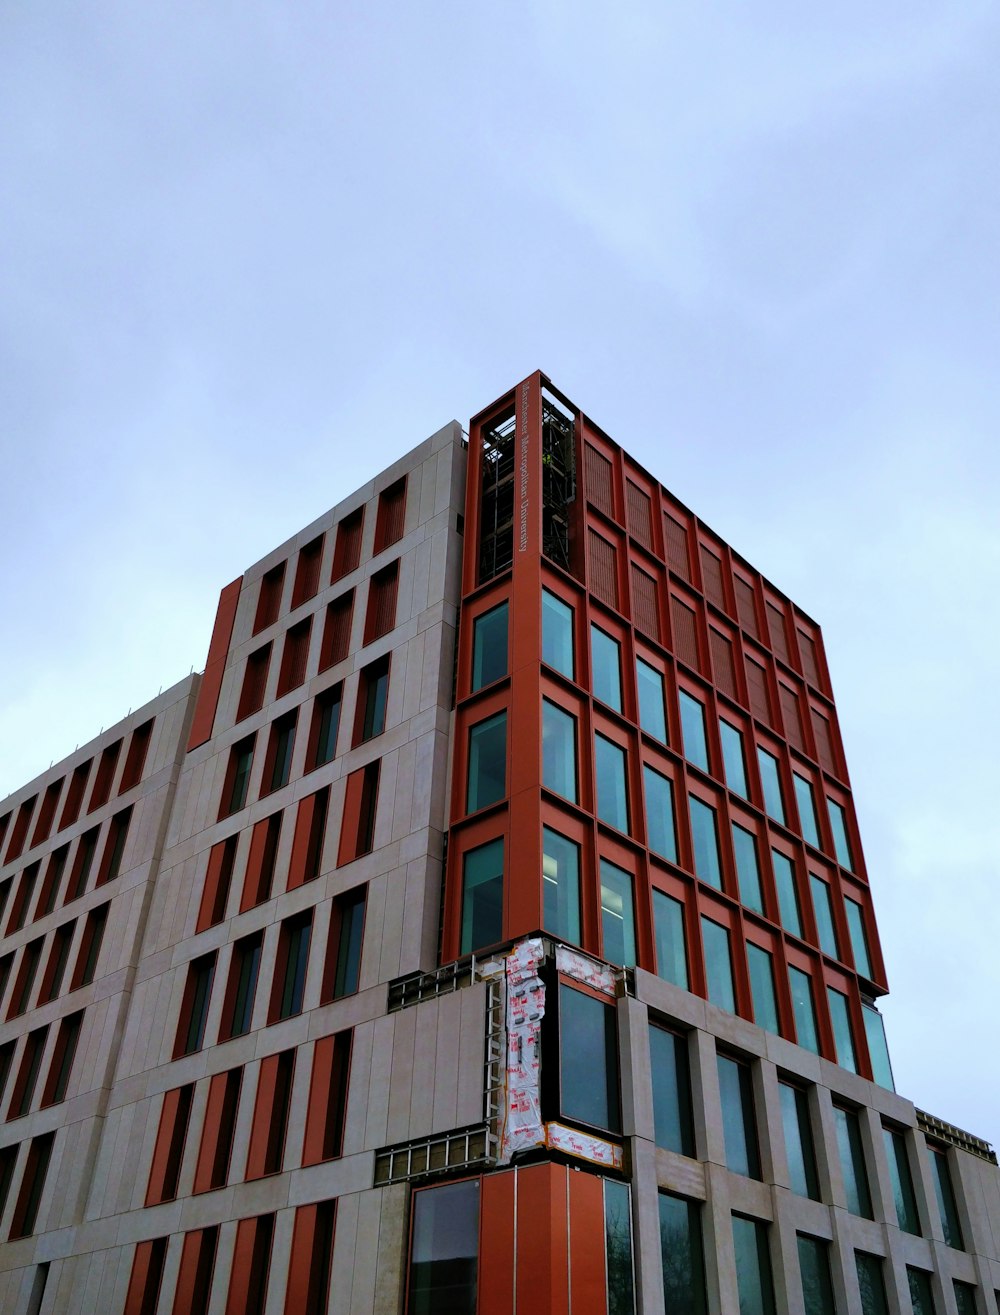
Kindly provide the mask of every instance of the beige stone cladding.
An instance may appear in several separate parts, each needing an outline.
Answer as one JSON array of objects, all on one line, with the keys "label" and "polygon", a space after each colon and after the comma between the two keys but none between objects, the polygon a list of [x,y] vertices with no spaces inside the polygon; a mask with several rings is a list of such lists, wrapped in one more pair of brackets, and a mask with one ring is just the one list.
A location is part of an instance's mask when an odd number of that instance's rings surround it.
[{"label": "beige stone cladding", "polygon": [[[134,987],[136,971],[198,683],[193,676],[167,690],[0,804],[3,866],[0,870],[0,1169],[0,1310],[27,1310],[76,1246],[76,1230],[85,1218],[114,1073]],[[131,1170],[126,1157],[113,1167],[118,1178]],[[20,843],[12,829],[25,818]]]}]

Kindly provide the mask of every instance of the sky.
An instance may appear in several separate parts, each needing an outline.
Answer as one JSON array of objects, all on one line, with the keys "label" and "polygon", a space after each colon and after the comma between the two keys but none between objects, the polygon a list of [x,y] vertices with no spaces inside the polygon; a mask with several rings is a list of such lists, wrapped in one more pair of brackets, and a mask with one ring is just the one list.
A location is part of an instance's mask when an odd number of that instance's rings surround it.
[{"label": "sky", "polygon": [[467,418],[537,368],[822,626],[892,992],[883,1007],[898,1089],[928,1111],[1000,1145],[998,695],[1000,258],[997,237],[1000,10],[985,0],[733,4],[427,3],[127,3],[12,0],[0,9],[0,616],[0,797],[204,663],[219,591],[233,577],[449,420]]}]

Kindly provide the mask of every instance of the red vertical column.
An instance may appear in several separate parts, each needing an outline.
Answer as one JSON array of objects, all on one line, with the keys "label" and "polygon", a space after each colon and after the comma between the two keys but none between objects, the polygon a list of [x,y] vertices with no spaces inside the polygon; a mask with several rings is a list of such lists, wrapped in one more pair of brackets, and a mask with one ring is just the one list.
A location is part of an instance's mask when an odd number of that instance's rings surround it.
[{"label": "red vertical column", "polygon": [[518,1311],[543,1311],[550,1315],[569,1315],[569,1262],[568,1247],[567,1170],[564,1166],[546,1163],[517,1170],[517,1238],[516,1307]]}]

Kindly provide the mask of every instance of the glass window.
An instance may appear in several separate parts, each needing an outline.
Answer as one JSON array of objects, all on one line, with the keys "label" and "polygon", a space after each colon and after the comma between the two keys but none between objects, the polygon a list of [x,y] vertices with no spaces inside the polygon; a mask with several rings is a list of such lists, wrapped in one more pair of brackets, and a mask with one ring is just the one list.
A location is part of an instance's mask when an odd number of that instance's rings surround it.
[{"label": "glass window", "polygon": [[907,1266],[907,1274],[913,1315],[935,1315],[935,1308],[930,1274],[925,1271]]},{"label": "glass window", "polygon": [[901,1131],[884,1126],[883,1134],[898,1223],[902,1230],[920,1237],[921,1232],[912,1176],[908,1156],[906,1135]]},{"label": "glass window", "polygon": [[699,1203],[659,1192],[659,1219],[665,1310],[686,1315],[704,1315],[707,1309],[700,1209]]},{"label": "glass window", "polygon": [[814,874],[810,874],[810,883],[817,926],[820,947],[824,953],[833,958],[839,957],[834,924],[830,888],[827,883]]},{"label": "glass window", "polygon": [[614,1132],[620,1129],[620,1110],[618,1090],[618,1057],[615,1007],[563,984],[559,985],[560,1037],[560,1111],[564,1117]]},{"label": "glass window", "polygon": [[409,1277],[409,1310],[418,1315],[475,1315],[477,1299],[479,1212],[479,1180],[475,1178],[415,1191],[412,1198],[413,1225]]},{"label": "glass window", "polygon": [[797,1245],[805,1315],[836,1315],[829,1261],[829,1243],[803,1234],[797,1234]]},{"label": "glass window", "polygon": [[702,704],[682,689],[679,694],[684,754],[687,760],[707,772],[709,770],[704,708]]},{"label": "glass window", "polygon": [[725,1055],[717,1055],[727,1168],[732,1172],[759,1179],[761,1175],[750,1067]]},{"label": "glass window", "polygon": [[775,992],[772,955],[760,946],[747,942],[747,952],[749,973],[755,1020],[758,1026],[774,1034],[779,1034],[779,1027]]},{"label": "glass window", "polygon": [[271,1022],[297,1015],[302,1012],[312,926],[312,911],[306,914],[287,919],[282,925],[279,946],[279,954],[284,951],[284,969],[277,983],[276,1010],[272,1010]]},{"label": "glass window", "polygon": [[502,940],[504,845],[503,838],[497,838],[465,853],[463,865],[463,902],[460,953],[465,954]]},{"label": "glass window", "polygon": [[883,1272],[883,1263],[880,1257],[857,1251],[855,1257],[858,1282],[861,1299],[862,1315],[890,1315]]},{"label": "glass window", "polygon": [[629,829],[629,816],[626,777],[626,753],[620,746],[599,734],[595,734],[595,763],[597,806],[597,814],[600,819],[619,830],[627,833]]},{"label": "glass window", "polygon": [[767,1226],[765,1222],[734,1215],[732,1221],[740,1315],[776,1315],[767,1234]]},{"label": "glass window", "polygon": [[355,736],[355,744],[365,742],[382,734],[385,726],[390,664],[388,655],[370,664],[361,671],[359,679],[358,697],[360,708],[360,721]]},{"label": "glass window", "polygon": [[613,963],[629,967],[634,966],[636,961],[632,875],[602,858],[600,862],[603,957]]},{"label": "glass window", "polygon": [[[361,960],[367,888],[363,886],[347,892],[335,899],[331,911],[331,922],[327,952],[328,969],[323,988],[323,1001],[342,998],[357,991]],[[330,961],[331,949],[336,952],[336,960]]]},{"label": "glass window", "polygon": [[772,861],[779,906],[780,919],[783,927],[798,937],[802,937],[801,917],[792,861],[779,851],[772,849]]},{"label": "glass window", "polygon": [[630,1194],[628,1184],[604,1179],[605,1238],[607,1293],[607,1315],[634,1315],[635,1307],[631,1228]]},{"label": "glass window", "polygon": [[505,676],[508,670],[508,604],[506,601],[475,618],[473,628],[473,656],[471,689],[475,691]]},{"label": "glass window", "polygon": [[843,867],[849,870],[853,870],[853,863],[848,840],[845,809],[832,799],[827,798],[828,812],[834,839],[837,861]]},{"label": "glass window", "polygon": [[689,988],[683,906],[679,901],[659,890],[653,889],[653,907],[658,975],[667,980],[685,989]]},{"label": "glass window", "polygon": [[576,733],[576,718],[551,702],[543,699],[542,735],[543,743],[543,785],[573,802],[578,802],[577,782]]},{"label": "glass window", "polygon": [[708,1000],[728,1012],[735,1013],[735,1004],[729,933],[726,928],[702,915],[702,929],[705,957]]},{"label": "glass window", "polygon": [[726,780],[728,787],[743,798],[748,798],[743,745],[743,737],[740,731],[721,718],[719,724]]},{"label": "glass window", "polygon": [[691,794],[689,800],[695,871],[699,878],[721,890],[721,871],[718,848],[718,841],[715,810]]},{"label": "glass window", "polygon": [[946,1152],[927,1146],[942,1224],[944,1240],[949,1247],[964,1250],[964,1241],[958,1214],[957,1205]]},{"label": "glass window", "polygon": [[976,1289],[973,1285],[957,1280],[953,1280],[953,1285],[958,1315],[977,1315],[977,1308],[975,1294]]},{"label": "glass window", "polygon": [[895,1091],[894,1081],[885,1036],[883,1018],[877,1009],[862,1000],[862,1014],[874,1081],[891,1091]]},{"label": "glass window", "polygon": [[677,862],[672,786],[671,781],[647,765],[643,766],[648,844],[651,851],[671,862]]},{"label": "glass window", "polygon": [[689,1157],[695,1154],[687,1038],[652,1024],[649,1028],[655,1138],[658,1146]]},{"label": "glass window", "polygon": [[857,972],[871,981],[873,976],[861,905],[852,899],[845,897],[845,906],[852,951]]},{"label": "glass window", "polygon": [[243,1035],[250,1031],[255,994],[259,970],[262,947],[262,933],[259,931],[235,942],[230,971],[230,990],[232,994],[232,1002],[228,1025],[223,1027],[223,1037],[235,1037]]},{"label": "glass window", "polygon": [[667,743],[665,712],[664,683],[663,678],[659,671],[638,657],[636,663],[639,712],[639,722],[642,729],[662,742]]},{"label": "glass window", "polygon": [[339,683],[317,696],[313,718],[315,747],[310,756],[310,768],[315,768],[332,760],[336,754],[336,747],[342,703],[342,684]]},{"label": "glass window", "polygon": [[810,782],[797,774],[793,772],[793,782],[800,822],[801,832],[805,841],[819,849],[819,839],[812,787]]},{"label": "glass window", "polygon": [[580,944],[580,850],[577,844],[547,827],[543,827],[543,922],[546,930],[560,939],[576,944]]},{"label": "glass window", "polygon": [[769,816],[780,823],[785,824],[785,813],[781,789],[777,758],[758,746],[758,762],[761,778],[765,809]]},{"label": "glass window", "polygon": [[838,1064],[853,1072],[857,1073],[857,1064],[849,1013],[848,1001],[845,995],[831,987],[827,987],[828,1002],[833,1030]]},{"label": "glass window", "polygon": [[759,913],[763,913],[763,909],[756,841],[752,833],[733,822],[732,832],[741,901],[744,906]]},{"label": "glass window", "polygon": [[872,1218],[872,1207],[858,1114],[854,1111],[834,1106],[834,1116],[840,1165],[843,1177],[847,1206],[851,1213],[866,1218]]},{"label": "glass window", "polygon": [[790,1184],[795,1194],[815,1200],[820,1198],[814,1143],[810,1118],[807,1093],[802,1089],[783,1082],[779,1082],[782,1119]]},{"label": "glass window", "polygon": [[591,624],[592,684],[594,697],[619,712],[622,708],[621,687],[620,652],[619,643],[596,626]]},{"label": "glass window", "polygon": [[789,965],[789,982],[798,1044],[818,1054],[818,1042],[811,979],[809,975],[796,967]]},{"label": "glass window", "polygon": [[471,813],[495,803],[504,797],[506,790],[507,715],[505,711],[471,727],[469,734],[469,755],[467,801],[467,811]]},{"label": "glass window", "polygon": [[550,592],[542,590],[542,661],[572,680],[574,675],[573,612],[571,608]]}]

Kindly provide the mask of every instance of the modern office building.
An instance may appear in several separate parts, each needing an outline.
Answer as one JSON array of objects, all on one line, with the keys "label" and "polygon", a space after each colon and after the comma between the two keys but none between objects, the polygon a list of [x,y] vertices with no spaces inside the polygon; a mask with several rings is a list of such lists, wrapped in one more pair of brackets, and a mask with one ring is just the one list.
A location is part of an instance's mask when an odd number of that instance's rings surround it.
[{"label": "modern office building", "polygon": [[1000,1174],[990,1147],[895,1094],[877,1001],[888,986],[819,628],[538,373],[469,422],[447,426],[223,589],[204,673],[171,688],[0,804],[0,1311],[150,1315],[737,1315],[996,1315],[1000,1305]]}]

